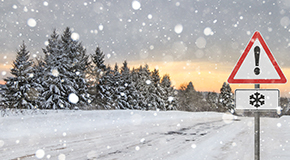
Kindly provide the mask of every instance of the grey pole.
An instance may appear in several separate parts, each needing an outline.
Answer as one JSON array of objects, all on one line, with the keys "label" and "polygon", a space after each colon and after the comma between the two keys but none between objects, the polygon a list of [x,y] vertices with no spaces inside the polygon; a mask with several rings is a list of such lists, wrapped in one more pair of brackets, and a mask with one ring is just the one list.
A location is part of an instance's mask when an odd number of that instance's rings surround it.
[{"label": "grey pole", "polygon": [[[255,160],[260,160],[260,116],[258,108],[255,111],[255,116],[254,114],[255,118],[254,118],[255,120],[254,132],[255,138]],[[255,84],[255,89],[259,89],[260,88],[260,84]]]}]

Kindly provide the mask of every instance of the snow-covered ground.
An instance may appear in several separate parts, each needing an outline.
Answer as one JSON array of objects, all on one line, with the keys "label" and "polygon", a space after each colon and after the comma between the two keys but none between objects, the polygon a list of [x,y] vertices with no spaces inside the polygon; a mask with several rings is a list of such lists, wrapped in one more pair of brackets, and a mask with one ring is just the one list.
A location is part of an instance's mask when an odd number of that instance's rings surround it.
[{"label": "snow-covered ground", "polygon": [[[250,118],[240,117],[236,118],[228,114],[216,113],[193,113],[174,111],[167,112],[145,111],[115,110],[109,110],[105,111],[60,111],[57,113],[51,111],[46,115],[30,115],[20,116],[0,117],[0,155],[1,159],[55,159],[63,160],[108,159],[118,159],[122,160],[137,159],[135,160],[146,159],[199,160],[245,160],[254,159],[254,119]],[[261,118],[261,159],[266,160],[280,159],[285,160],[290,158],[290,117],[284,117],[280,118]]]}]

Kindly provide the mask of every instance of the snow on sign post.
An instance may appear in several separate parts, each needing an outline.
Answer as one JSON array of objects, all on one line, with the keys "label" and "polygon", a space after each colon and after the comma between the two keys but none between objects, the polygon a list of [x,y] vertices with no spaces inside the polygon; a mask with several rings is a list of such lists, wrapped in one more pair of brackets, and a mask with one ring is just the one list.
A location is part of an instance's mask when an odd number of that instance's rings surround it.
[{"label": "snow on sign post", "polygon": [[257,30],[253,35],[244,51],[233,70],[228,79],[228,83],[232,83],[247,84],[245,83],[255,84],[255,89],[235,89],[235,102],[236,109],[246,109],[255,112],[255,130],[254,134],[255,138],[255,160],[260,160],[260,116],[259,111],[264,110],[277,109],[279,101],[279,95],[280,93],[278,89],[260,89],[260,84],[281,83],[286,83],[287,80],[267,45],[261,35]]}]

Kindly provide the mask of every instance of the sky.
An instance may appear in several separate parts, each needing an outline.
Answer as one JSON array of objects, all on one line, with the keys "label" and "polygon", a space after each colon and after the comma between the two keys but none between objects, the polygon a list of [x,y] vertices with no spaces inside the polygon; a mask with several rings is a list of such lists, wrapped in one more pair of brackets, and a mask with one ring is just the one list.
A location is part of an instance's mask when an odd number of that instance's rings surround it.
[{"label": "sky", "polygon": [[[219,91],[222,85],[227,79],[250,39],[255,31],[259,30],[286,77],[290,77],[290,56],[289,51],[290,25],[290,0],[275,0],[271,1],[255,0],[236,1],[228,0],[147,0],[73,0],[68,1],[48,0],[0,0],[0,14],[1,18],[0,29],[0,80],[10,75],[10,68],[20,44],[24,41],[28,47],[32,59],[43,56],[42,48],[46,47],[48,38],[55,28],[60,35],[67,26],[73,30],[73,39],[80,40],[87,50],[87,54],[93,54],[98,45],[105,54],[105,63],[112,65],[118,63],[120,67],[124,60],[128,61],[129,67],[137,67],[145,64],[149,64],[150,69],[159,68],[161,76],[169,73],[174,86],[178,89],[181,84],[188,84],[191,80],[196,90],[203,91]],[[261,88],[279,88],[282,96],[290,96],[290,83],[274,85],[261,85]],[[237,88],[253,88],[254,84],[242,85],[231,85],[233,90]]]}]

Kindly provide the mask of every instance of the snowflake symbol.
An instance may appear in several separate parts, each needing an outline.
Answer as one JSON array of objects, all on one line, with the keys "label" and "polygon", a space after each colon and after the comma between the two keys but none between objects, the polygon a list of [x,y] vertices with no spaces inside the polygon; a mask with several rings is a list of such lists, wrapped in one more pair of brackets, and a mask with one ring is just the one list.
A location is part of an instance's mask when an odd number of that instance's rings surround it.
[{"label": "snowflake symbol", "polygon": [[256,107],[257,108],[263,105],[264,103],[265,105],[265,101],[263,100],[265,100],[265,96],[257,92],[251,95],[250,96],[250,104]]}]

